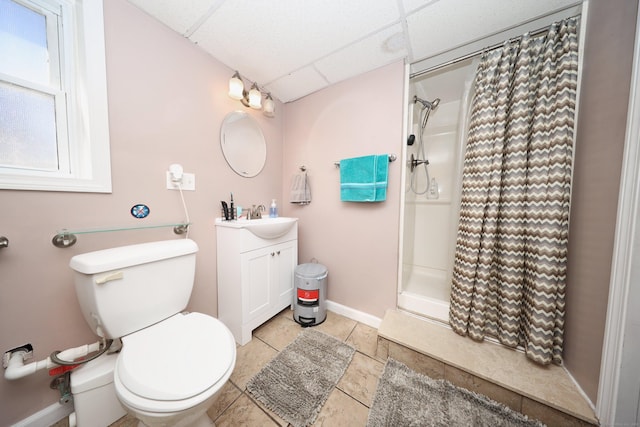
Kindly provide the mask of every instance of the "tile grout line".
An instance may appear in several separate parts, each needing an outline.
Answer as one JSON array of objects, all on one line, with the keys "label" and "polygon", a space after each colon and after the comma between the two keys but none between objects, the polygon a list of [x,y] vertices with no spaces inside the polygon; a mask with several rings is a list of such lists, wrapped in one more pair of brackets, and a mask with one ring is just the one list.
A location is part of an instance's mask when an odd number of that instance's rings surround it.
[{"label": "tile grout line", "polygon": [[216,420],[211,420],[215,423],[222,415],[226,413],[226,411],[230,409],[233,405],[244,393],[237,385],[230,381],[229,381],[233,386],[236,389],[241,393],[234,399],[219,413],[215,419]]},{"label": "tile grout line", "polygon": [[[261,403],[251,396],[251,395],[248,390],[244,389],[246,390],[242,393],[244,394],[249,398],[251,402],[255,405],[270,419],[277,425],[280,426],[281,424],[268,413],[263,407]],[[287,421],[283,419],[282,421],[287,422]],[[289,425],[289,423],[286,424]]]},{"label": "tile grout line", "polygon": [[253,339],[257,339],[269,347],[276,351],[276,355],[280,353],[281,350],[279,350],[259,337],[254,335],[252,338]]},{"label": "tile grout line", "polygon": [[351,336],[354,332],[356,328],[360,322],[356,321],[353,327],[347,336],[344,341],[346,343]]}]

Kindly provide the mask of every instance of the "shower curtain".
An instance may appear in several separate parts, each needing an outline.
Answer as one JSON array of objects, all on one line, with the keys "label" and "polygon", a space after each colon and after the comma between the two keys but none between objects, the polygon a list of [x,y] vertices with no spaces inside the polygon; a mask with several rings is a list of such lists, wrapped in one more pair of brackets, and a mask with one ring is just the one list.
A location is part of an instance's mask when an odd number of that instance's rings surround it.
[{"label": "shower curtain", "polygon": [[561,363],[564,322],[566,262],[570,188],[578,57],[577,48],[577,18],[571,18],[551,25],[545,34],[534,38],[527,34],[516,40],[506,41],[502,47],[484,53],[476,73],[475,90],[463,170],[461,206],[455,253],[449,318],[453,331],[479,341],[490,335],[509,347],[523,346],[527,357],[541,364]]}]

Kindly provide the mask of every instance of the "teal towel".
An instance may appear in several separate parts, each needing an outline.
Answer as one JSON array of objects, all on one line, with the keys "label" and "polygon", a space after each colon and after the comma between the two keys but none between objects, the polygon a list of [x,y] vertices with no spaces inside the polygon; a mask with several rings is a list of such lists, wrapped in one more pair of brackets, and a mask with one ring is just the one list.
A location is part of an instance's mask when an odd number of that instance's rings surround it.
[{"label": "teal towel", "polygon": [[340,189],[341,201],[362,202],[377,202],[386,200],[386,193],[388,181],[388,173],[389,155],[372,155],[340,160]]}]

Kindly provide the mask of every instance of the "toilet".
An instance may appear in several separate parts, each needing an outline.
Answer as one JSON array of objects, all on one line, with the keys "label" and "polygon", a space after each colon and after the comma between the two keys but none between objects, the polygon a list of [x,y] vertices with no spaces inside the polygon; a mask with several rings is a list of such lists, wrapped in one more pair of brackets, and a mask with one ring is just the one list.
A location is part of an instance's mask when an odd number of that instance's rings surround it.
[{"label": "toilet", "polygon": [[[229,329],[217,319],[201,313],[184,313],[193,288],[197,244],[188,238],[119,247],[77,255],[71,259],[70,266],[74,271],[76,292],[84,318],[98,336],[121,341],[122,347],[119,353],[104,355],[73,372],[70,378],[75,407],[74,422],[80,427],[109,424],[122,415],[122,407],[146,426],[199,426],[214,425],[205,413],[233,372],[236,359],[235,341]],[[102,408],[98,415],[95,408]]]}]

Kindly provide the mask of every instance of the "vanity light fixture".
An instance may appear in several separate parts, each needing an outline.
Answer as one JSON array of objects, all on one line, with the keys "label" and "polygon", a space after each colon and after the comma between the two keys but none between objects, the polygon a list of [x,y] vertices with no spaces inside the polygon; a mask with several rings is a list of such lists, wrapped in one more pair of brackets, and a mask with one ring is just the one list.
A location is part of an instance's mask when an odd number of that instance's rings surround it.
[{"label": "vanity light fixture", "polygon": [[275,113],[275,103],[270,93],[267,93],[264,102],[262,100],[263,93],[260,89],[257,83],[253,83],[249,92],[246,91],[243,80],[238,71],[235,71],[229,82],[229,90],[228,95],[233,99],[240,100],[242,104],[248,107],[259,110],[262,109],[265,116],[270,117],[274,117]]}]

